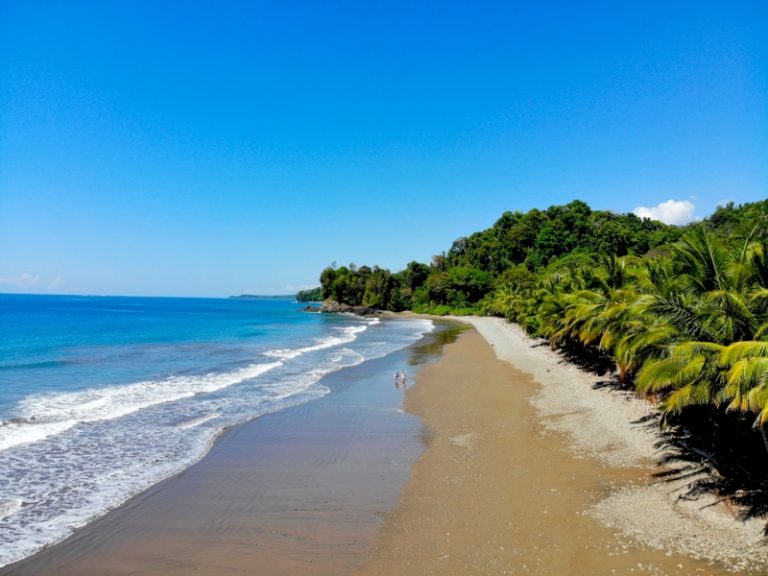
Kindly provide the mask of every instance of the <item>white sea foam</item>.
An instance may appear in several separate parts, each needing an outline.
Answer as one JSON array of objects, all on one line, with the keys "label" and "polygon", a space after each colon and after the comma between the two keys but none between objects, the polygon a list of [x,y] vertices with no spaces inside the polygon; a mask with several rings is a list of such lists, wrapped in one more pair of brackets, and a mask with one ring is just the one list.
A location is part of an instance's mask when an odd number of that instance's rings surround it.
[{"label": "white sea foam", "polygon": [[209,414],[191,419],[182,423],[178,425],[178,428],[186,430],[192,428],[196,427],[209,421],[221,416],[221,413],[217,412],[215,413]]},{"label": "white sea foam", "polygon": [[361,363],[365,360],[364,356],[358,352],[349,348],[342,348],[327,355],[328,360],[338,365],[342,365],[345,367],[357,365]]},{"label": "white sea foam", "polygon": [[153,406],[219,390],[257,377],[284,364],[278,361],[267,364],[255,364],[227,373],[192,376],[175,376],[162,380],[140,382],[126,385],[88,389],[76,392],[33,395],[23,400],[16,409],[19,417],[0,425],[0,451],[19,445],[42,440],[50,436],[64,432],[79,424],[119,418]]},{"label": "white sea foam", "polygon": [[57,422],[41,423],[30,420],[22,419],[15,419],[13,420],[0,423],[0,451],[10,448],[17,445],[36,442],[44,439],[52,435],[59,434],[75,426],[78,421],[71,419],[64,420]]},{"label": "white sea foam", "polygon": [[368,329],[366,324],[361,326],[352,326],[338,329],[340,335],[336,335],[316,340],[315,344],[308,346],[295,349],[280,349],[270,350],[263,353],[265,356],[279,358],[285,360],[289,360],[294,359],[304,354],[350,343],[356,340],[359,334]]},{"label": "white sea foam", "polygon": [[282,400],[292,396],[305,390],[317,382],[325,375],[333,371],[333,369],[328,369],[316,368],[303,373],[294,378],[289,381],[279,381],[264,384],[261,388],[261,392],[266,395],[267,399],[271,401]]},{"label": "white sea foam", "polygon": [[[357,318],[351,326],[334,329],[328,337],[291,349],[269,351],[274,361],[255,364],[236,371],[196,376],[174,376],[166,379],[66,393],[34,395],[17,406],[13,414],[18,417],[0,424],[0,447],[0,492],[6,500],[0,500],[0,566],[21,559],[70,535],[73,531],[160,480],[182,471],[205,454],[222,429],[271,412],[313,400],[331,392],[319,382],[326,374],[385,355],[411,343],[433,328],[431,321],[361,321]],[[370,326],[372,338],[359,338]]]},{"label": "white sea foam", "polygon": [[21,507],[22,503],[21,499],[17,498],[11,498],[9,499],[0,500],[0,520],[3,520],[17,512]]},{"label": "white sea foam", "polygon": [[[183,470],[204,456],[223,427],[205,425],[223,415],[214,413],[189,420],[176,428],[183,436],[164,428],[150,429],[123,428],[108,422],[98,422],[90,424],[98,428],[99,444],[90,441],[91,435],[80,429],[74,438],[56,437],[30,447],[31,453],[0,462],[15,478],[10,487],[1,479],[0,485],[12,492],[23,492],[27,508],[21,507],[22,499],[15,498],[0,506],[0,566],[17,561],[66,538],[76,530],[150,486]],[[277,382],[260,387],[258,397],[270,396],[268,400],[249,413],[229,420],[229,425],[322,397],[330,391],[327,387],[314,385],[328,370],[318,370],[292,382]],[[39,452],[48,454],[51,472],[39,467],[29,470],[19,461]],[[73,458],[77,458],[78,466],[68,465]],[[47,443],[51,444],[45,451],[40,447]],[[67,467],[59,467],[66,460]]]}]

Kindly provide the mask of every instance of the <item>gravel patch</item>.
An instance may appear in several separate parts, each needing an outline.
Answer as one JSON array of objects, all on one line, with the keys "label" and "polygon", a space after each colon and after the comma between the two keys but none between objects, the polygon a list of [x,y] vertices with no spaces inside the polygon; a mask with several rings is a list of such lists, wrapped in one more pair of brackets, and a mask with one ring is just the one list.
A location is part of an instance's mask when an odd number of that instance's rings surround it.
[{"label": "gravel patch", "polygon": [[762,535],[763,524],[755,521],[739,522],[721,506],[708,506],[714,502],[713,498],[701,497],[695,501],[679,500],[676,495],[680,492],[667,485],[657,484],[644,486],[628,486],[618,490],[587,512],[604,524],[647,546],[664,551],[681,553],[697,559],[717,563],[729,571],[752,571],[763,574],[768,566],[768,550]]}]

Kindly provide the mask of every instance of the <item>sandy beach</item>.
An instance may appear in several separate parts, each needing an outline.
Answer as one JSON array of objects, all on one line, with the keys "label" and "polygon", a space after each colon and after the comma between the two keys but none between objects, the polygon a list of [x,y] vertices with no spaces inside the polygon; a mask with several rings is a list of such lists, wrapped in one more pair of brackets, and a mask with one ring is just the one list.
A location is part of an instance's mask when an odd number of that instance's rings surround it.
[{"label": "sandy beach", "polygon": [[494,352],[476,331],[462,335],[459,342],[447,347],[442,361],[423,370],[417,386],[407,395],[406,408],[421,417],[432,432],[428,449],[415,466],[395,511],[387,518],[378,549],[355,575],[424,574],[719,574],[724,566],[711,566],[682,554],[655,550],[628,539],[600,522],[587,512],[618,486],[644,482],[644,469],[609,468],[592,459],[573,455],[567,437],[547,433],[531,403],[540,388],[531,377],[495,357]]},{"label": "sandy beach", "polygon": [[[630,394],[595,388],[596,378],[564,362],[558,355],[499,319],[469,318],[472,328],[460,333],[445,331],[390,357],[344,372],[337,393],[300,407],[258,419],[227,434],[205,459],[182,475],[165,482],[77,533],[73,538],[15,566],[0,570],[0,574],[116,575],[121,574],[258,574],[327,575],[604,574],[703,575],[764,573],[768,552],[761,538],[761,522],[737,523],[725,507],[677,502],[674,487],[652,482],[656,458],[654,430],[637,422],[653,408]],[[418,376],[404,395],[392,385],[392,368],[406,365]]]},{"label": "sandy beach", "polygon": [[610,478],[621,469],[639,471],[638,479],[614,482],[611,491],[587,510],[588,514],[616,531],[624,539],[662,552],[666,555],[680,554],[712,564],[720,571],[747,571],[760,574],[768,572],[768,544],[763,536],[765,520],[754,519],[743,521],[735,519],[736,511],[712,495],[702,495],[697,500],[680,499],[686,485],[656,481],[651,474],[657,471],[659,430],[654,421],[647,425],[642,423],[645,418],[656,414],[654,405],[636,397],[633,393],[600,386],[605,378],[584,371],[566,361],[543,342],[530,340],[519,327],[496,318],[469,318],[470,322],[494,348],[497,357],[531,374],[539,385],[531,400],[543,429],[566,440],[569,452],[600,464],[605,478]]},{"label": "sandy beach", "polygon": [[447,350],[441,362],[425,370],[407,400],[408,410],[422,417],[433,433],[428,450],[415,467],[397,508],[387,520],[378,550],[358,574],[659,574],[721,574],[725,572],[764,573],[768,551],[762,537],[761,521],[737,522],[727,506],[711,506],[711,499],[689,502],[678,501],[679,487],[654,481],[656,429],[638,423],[653,407],[629,394],[594,387],[599,379],[567,363],[547,347],[528,339],[518,328],[495,318],[470,318],[485,340],[470,332]]},{"label": "sandy beach", "polygon": [[402,410],[403,391],[393,385],[393,372],[407,367],[409,375],[416,376],[424,364],[437,360],[444,342],[455,339],[456,325],[443,323],[418,343],[384,357],[327,376],[323,381],[333,392],[318,400],[259,418],[225,432],[202,460],[178,476],[166,480],[77,531],[73,536],[20,562],[0,568],[0,575],[59,576],[230,574],[284,575],[289,574],[344,574],[369,554],[385,515],[394,506],[412,465],[424,450],[421,421]]}]

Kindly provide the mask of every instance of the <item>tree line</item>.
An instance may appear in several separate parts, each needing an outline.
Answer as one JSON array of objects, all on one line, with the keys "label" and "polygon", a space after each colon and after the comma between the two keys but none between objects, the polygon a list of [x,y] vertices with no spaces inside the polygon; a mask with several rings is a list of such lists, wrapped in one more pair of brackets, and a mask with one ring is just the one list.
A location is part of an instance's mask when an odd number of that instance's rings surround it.
[{"label": "tree line", "polygon": [[491,228],[456,240],[447,252],[434,256],[429,264],[412,261],[401,271],[394,273],[376,266],[330,266],[321,272],[320,280],[323,296],[342,303],[367,306],[393,311],[412,310],[417,312],[441,314],[454,313],[482,313],[486,307],[485,300],[497,290],[518,282],[527,274],[534,275],[568,256],[574,259],[585,258],[596,254],[639,255],[677,240],[681,234],[678,228],[628,214],[616,214],[606,211],[594,211],[584,202],[577,200],[565,205],[526,212],[505,212]]},{"label": "tree line", "polygon": [[[766,492],[768,401],[768,200],[740,206],[720,206],[708,219],[681,228],[629,215],[592,210],[581,200],[527,213],[507,212],[489,229],[456,240],[447,252],[434,257],[430,264],[411,262],[400,272],[365,266],[327,267],[319,277],[324,297],[388,310],[501,316],[522,326],[530,335],[539,337],[582,360],[590,358],[614,369],[618,382],[657,402],[664,422],[672,427],[679,446],[699,442],[698,452],[721,476],[728,467],[740,480],[730,488],[732,494],[744,495],[747,484]],[[764,502],[758,513],[768,513],[768,502]],[[762,449],[762,458],[755,460],[754,449]]]}]

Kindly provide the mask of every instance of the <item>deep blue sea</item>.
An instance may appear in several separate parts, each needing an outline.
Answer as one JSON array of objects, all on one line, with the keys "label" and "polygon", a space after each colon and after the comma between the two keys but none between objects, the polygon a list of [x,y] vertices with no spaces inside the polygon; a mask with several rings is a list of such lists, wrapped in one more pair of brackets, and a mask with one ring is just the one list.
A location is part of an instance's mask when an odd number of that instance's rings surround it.
[{"label": "deep blue sea", "polygon": [[323,375],[381,357],[416,341],[433,328],[429,320],[377,319],[298,312],[300,305],[291,299],[198,299],[0,295],[0,566],[19,560],[44,546],[64,539],[76,528],[101,515],[143,489],[186,468],[203,456],[222,429],[267,413],[317,399],[330,391],[320,382]]}]

